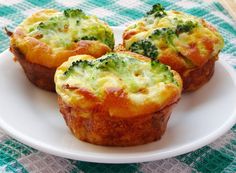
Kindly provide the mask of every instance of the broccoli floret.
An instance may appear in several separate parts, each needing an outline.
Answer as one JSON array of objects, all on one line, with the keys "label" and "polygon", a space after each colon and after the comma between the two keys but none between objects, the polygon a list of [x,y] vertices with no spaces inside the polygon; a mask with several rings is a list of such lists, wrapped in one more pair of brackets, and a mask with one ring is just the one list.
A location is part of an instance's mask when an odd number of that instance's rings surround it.
[{"label": "broccoli floret", "polygon": [[168,66],[164,64],[160,63],[159,66],[159,68],[163,71],[168,71]]},{"label": "broccoli floret", "polygon": [[115,45],[114,40],[114,36],[113,32],[111,32],[105,31],[105,38],[104,43],[110,47],[112,50],[114,47],[114,43]]},{"label": "broccoli floret", "polygon": [[85,68],[89,66],[90,66],[90,67],[94,65],[95,64],[91,64],[93,63],[87,60],[78,60],[71,63],[73,64],[64,72],[64,75],[68,76],[68,75],[72,73],[75,67]]},{"label": "broccoli floret", "polygon": [[122,69],[126,64],[124,60],[117,56],[117,54],[111,53],[112,54],[108,54],[105,58],[99,58],[95,60],[90,61],[86,60],[79,60],[72,62],[71,66],[64,72],[64,75],[68,77],[70,75],[74,72],[74,69],[75,67],[84,69],[86,68],[93,67],[97,69],[106,70],[104,71],[117,70]]},{"label": "broccoli floret", "polygon": [[48,30],[49,29],[55,29],[53,28],[57,27],[57,22],[52,20],[47,21],[49,22],[40,22],[37,27],[37,29],[41,30],[44,29]]},{"label": "broccoli floret", "polygon": [[64,20],[66,19],[64,18],[60,16],[61,17],[51,17],[48,21],[42,22],[39,23],[37,27],[37,29],[42,31],[42,30],[46,31],[47,30],[59,30],[61,31],[67,27],[68,29],[68,21]]},{"label": "broccoli floret", "polygon": [[153,33],[148,37],[151,39],[158,39],[160,37],[164,37],[169,38],[173,35],[175,34],[174,30],[170,28],[160,28],[153,31]]},{"label": "broccoli floret", "polygon": [[45,29],[47,25],[43,22],[40,22],[38,26],[36,27],[39,29]]},{"label": "broccoli floret", "polygon": [[151,62],[151,66],[153,70],[154,70],[158,73],[168,72],[169,70],[167,65],[161,63],[157,60],[152,60]]},{"label": "broccoli floret", "polygon": [[[101,41],[111,48],[112,50],[114,47],[114,43],[113,39],[114,41],[113,37],[111,37],[107,35],[108,36],[106,36],[104,41],[100,40],[100,41]],[[78,42],[80,40],[99,40],[96,36],[84,36],[79,39],[75,39],[74,42]]]},{"label": "broccoli floret", "polygon": [[167,65],[161,63],[157,60],[153,60],[152,62],[151,60],[151,67],[154,73],[155,72],[157,74],[159,74],[162,79],[165,83],[173,83],[178,86],[179,86],[179,85],[175,79],[174,76],[173,72],[170,71]]},{"label": "broccoli floret", "polygon": [[76,25],[79,25],[80,24],[80,20],[76,20]]},{"label": "broccoli floret", "polygon": [[152,9],[145,14],[150,15],[154,14],[155,17],[163,17],[168,14],[165,12],[165,8],[159,3],[158,3],[154,5],[153,5]]},{"label": "broccoli floret", "polygon": [[[78,42],[80,40],[98,40],[103,43],[110,47],[112,50],[114,47],[114,36],[112,32],[109,32],[105,29],[107,28],[103,28],[101,27],[102,30],[100,31],[96,31],[96,28],[92,28],[91,31],[92,32],[88,35],[86,35],[80,38],[78,38]],[[106,33],[103,33],[104,32]]]},{"label": "broccoli floret", "polygon": [[64,13],[65,17],[69,17],[67,18],[72,17],[70,18],[79,17],[86,17],[86,14],[80,9],[68,9],[64,10]]},{"label": "broccoli floret", "polygon": [[87,35],[86,36],[82,36],[84,37],[74,39],[74,42],[77,42],[81,40],[99,40],[108,46],[112,49],[114,48],[114,38],[108,35],[105,37],[105,40],[99,39],[99,35],[98,37],[96,36],[94,36],[90,35],[92,36]]},{"label": "broccoli floret", "polygon": [[100,58],[95,61],[96,65],[96,68],[99,69],[108,70],[115,69],[117,70],[125,66],[125,61],[119,57],[118,56],[117,54],[111,53],[109,54],[104,58]]},{"label": "broccoli floret", "polygon": [[188,21],[184,23],[181,22],[181,23],[177,25],[176,30],[176,34],[178,35],[184,32],[189,32],[197,26],[197,23],[195,23],[191,21]]},{"label": "broccoli floret", "polygon": [[150,58],[154,60],[158,55],[158,51],[155,45],[154,45],[148,40],[141,40],[137,42],[135,42],[130,46],[129,50],[136,53],[141,54]]},{"label": "broccoli floret", "polygon": [[172,43],[173,37],[175,37],[176,36],[175,29],[171,28],[161,28],[154,30],[152,34],[148,37],[149,39],[156,40],[163,38],[166,42],[167,43],[173,44]]},{"label": "broccoli floret", "polygon": [[151,67],[154,68],[159,65],[159,61],[157,60],[152,60],[151,63]]},{"label": "broccoli floret", "polygon": [[117,54],[115,53],[111,53],[107,54],[105,58],[100,58],[95,60],[100,63],[106,61],[108,60],[106,59],[115,59],[119,58]]},{"label": "broccoli floret", "polygon": [[98,40],[96,37],[92,36],[84,36],[80,39],[83,40]]},{"label": "broccoli floret", "polygon": [[149,36],[149,38],[158,37],[163,33],[164,30],[165,32],[166,28],[160,28],[162,29],[157,29],[153,31],[152,35]]},{"label": "broccoli floret", "polygon": [[96,68],[99,69],[107,70],[110,69],[114,69],[118,68],[119,64],[120,63],[116,60],[112,58],[108,58],[104,59],[104,61],[99,61],[101,62],[97,64]]}]

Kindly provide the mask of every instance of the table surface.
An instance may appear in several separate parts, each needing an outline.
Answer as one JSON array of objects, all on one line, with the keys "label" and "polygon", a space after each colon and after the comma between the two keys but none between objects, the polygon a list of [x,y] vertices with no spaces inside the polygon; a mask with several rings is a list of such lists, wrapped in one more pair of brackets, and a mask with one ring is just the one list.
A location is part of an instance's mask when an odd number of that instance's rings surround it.
[{"label": "table surface", "polygon": [[[47,154],[36,150],[17,141],[6,135],[4,131],[0,129],[0,172],[43,172],[47,173],[54,172],[77,172],[92,173],[103,172],[107,173],[118,172],[138,173],[155,172],[219,172],[236,172],[236,124],[227,133],[212,143],[193,152],[172,158],[152,162],[129,164],[101,164],[85,162],[67,159]],[[142,17],[157,1],[155,0],[91,0],[72,0],[68,1],[62,0],[0,0],[0,27],[6,27],[13,29],[26,17],[38,10],[46,8],[54,8],[60,10],[67,8],[82,8],[86,13],[96,15],[101,19],[114,26],[124,25],[134,20]],[[225,47],[222,52],[224,59],[236,69],[236,24],[232,19],[227,11],[223,8],[221,4],[212,0],[193,0],[189,1],[183,0],[174,1],[164,0],[159,1],[167,10],[172,9],[186,12],[204,18],[218,28],[225,40]],[[0,52],[8,48],[9,40],[3,31],[0,31]]]},{"label": "table surface", "polygon": [[236,22],[236,10],[235,12],[236,6],[236,0],[219,0],[218,2],[222,3],[221,4],[229,13],[234,19]]}]

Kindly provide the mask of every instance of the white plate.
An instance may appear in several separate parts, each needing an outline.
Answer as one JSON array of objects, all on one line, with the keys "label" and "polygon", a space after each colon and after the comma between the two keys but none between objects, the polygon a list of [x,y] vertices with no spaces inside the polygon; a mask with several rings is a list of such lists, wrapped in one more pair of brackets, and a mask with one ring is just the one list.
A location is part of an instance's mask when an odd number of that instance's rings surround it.
[{"label": "white plate", "polygon": [[[44,91],[31,84],[26,78],[19,64],[13,62],[12,57],[8,50],[0,55],[0,67],[1,71],[0,76],[0,126],[10,135],[20,141],[39,150],[52,154],[68,158],[92,162],[111,163],[122,163],[141,162],[162,159],[186,153],[201,147],[211,142],[223,134],[233,126],[236,121],[236,77],[232,68],[220,59],[216,64],[215,73],[210,82],[196,92],[189,94],[184,94],[181,100],[173,112],[170,119],[167,130],[161,140],[144,145],[133,147],[108,147],[98,146],[79,141],[71,134],[58,110],[57,99],[56,94]],[[122,28],[114,28],[118,42],[121,41]]]}]

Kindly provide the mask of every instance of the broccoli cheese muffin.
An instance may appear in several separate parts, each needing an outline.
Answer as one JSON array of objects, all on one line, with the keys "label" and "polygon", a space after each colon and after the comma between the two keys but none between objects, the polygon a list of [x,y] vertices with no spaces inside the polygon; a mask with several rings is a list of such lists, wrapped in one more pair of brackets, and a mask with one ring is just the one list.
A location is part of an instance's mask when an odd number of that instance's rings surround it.
[{"label": "broccoli cheese muffin", "polygon": [[141,55],[130,52],[121,52],[117,53],[109,53],[97,59],[89,55],[79,55],[71,57],[58,68],[55,74],[56,91],[58,94],[60,110],[67,124],[74,135],[81,140],[100,145],[115,146],[129,146],[143,144],[160,139],[166,129],[167,123],[172,111],[173,106],[180,98],[182,86],[182,82],[179,74],[172,70],[167,66],[151,60]]},{"label": "broccoli cheese muffin", "polygon": [[144,55],[154,60],[158,60],[162,63],[169,65],[173,69],[180,73],[183,80],[183,85],[184,91],[192,91],[197,89],[210,80],[211,76],[213,75],[215,62],[218,58],[218,54],[223,47],[224,43],[222,36],[218,33],[216,29],[202,19],[200,19],[182,12],[172,11],[165,11],[163,7],[159,4],[156,4],[151,11],[147,12],[146,16],[142,18],[142,19],[127,27],[123,34],[123,45],[124,49]]},{"label": "broccoli cheese muffin", "polygon": [[110,27],[105,23],[94,16],[89,16],[79,9],[68,9],[61,12],[51,9],[46,9],[36,13],[29,17],[20,24],[13,33],[7,31],[11,41],[10,45],[10,49],[22,66],[29,80],[41,88],[52,91],[55,91],[54,80],[55,69],[71,56],[81,54],[87,54],[98,57],[112,50],[114,46],[114,36]]}]

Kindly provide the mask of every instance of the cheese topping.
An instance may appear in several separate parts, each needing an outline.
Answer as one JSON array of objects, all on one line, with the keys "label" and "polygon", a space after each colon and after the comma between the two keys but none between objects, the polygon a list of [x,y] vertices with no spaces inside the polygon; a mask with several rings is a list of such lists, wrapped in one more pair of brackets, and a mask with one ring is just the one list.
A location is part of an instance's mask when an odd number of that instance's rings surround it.
[{"label": "cheese topping", "polygon": [[[114,44],[114,36],[111,29],[103,22],[94,16],[90,16],[86,15],[83,11],[78,9],[76,10],[72,10],[68,9],[63,12],[59,12],[55,10],[44,10],[34,14],[21,23],[17,28],[21,28],[26,36],[33,37],[46,44],[49,45],[53,52],[58,52],[62,50],[69,49],[72,43],[75,43],[81,40],[97,40],[105,44],[113,50]],[[17,44],[21,44],[20,38],[17,43]]]},{"label": "cheese topping", "polygon": [[196,66],[201,66],[209,59],[216,56],[223,47],[224,43],[222,36],[212,27],[203,20],[190,15],[184,13],[171,10],[172,11],[164,11],[164,8],[160,4],[156,4],[151,11],[147,12],[147,15],[143,18],[135,23],[131,25],[125,30],[124,35],[124,44],[126,49],[149,57],[153,59],[158,59],[164,56],[170,52],[181,57],[185,61],[185,65],[189,68]]},{"label": "cheese topping", "polygon": [[[94,97],[102,102],[105,97],[108,90],[115,90],[117,91],[122,90],[123,94],[134,103],[142,105],[148,102],[160,105],[173,96],[173,90],[177,93],[181,93],[181,84],[179,78],[167,66],[155,61],[149,61],[148,59],[142,60],[132,57],[132,55],[125,53],[111,53],[96,59],[88,55],[80,55],[69,58],[69,60],[61,65],[57,70],[55,76],[56,91],[66,103],[73,105],[84,99],[85,91],[87,96]],[[166,92],[168,88],[172,88],[170,92]]]}]

